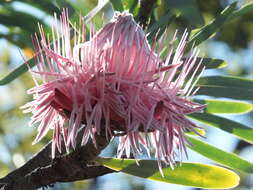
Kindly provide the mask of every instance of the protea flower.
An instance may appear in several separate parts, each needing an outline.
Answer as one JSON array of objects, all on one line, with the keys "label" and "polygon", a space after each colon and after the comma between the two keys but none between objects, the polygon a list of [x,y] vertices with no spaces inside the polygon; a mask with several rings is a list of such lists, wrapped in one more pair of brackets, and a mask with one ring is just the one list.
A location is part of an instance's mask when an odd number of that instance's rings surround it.
[{"label": "protea flower", "polygon": [[[152,147],[155,151],[155,156],[159,161],[163,160],[168,164],[173,165],[178,154],[186,153],[185,148],[187,141],[184,134],[185,131],[195,131],[199,127],[186,118],[187,114],[201,111],[205,106],[190,101],[196,80],[196,73],[201,63],[196,61],[198,52],[195,48],[184,62],[182,58],[187,42],[187,32],[184,33],[177,48],[171,50],[166,60],[161,60],[158,54],[149,45],[143,30],[133,19],[132,15],[126,12],[115,14],[112,20],[96,33],[91,30],[90,40],[85,42],[85,26],[77,30],[69,22],[67,13],[63,12],[59,22],[52,27],[52,42],[46,38],[42,28],[40,28],[41,41],[36,37],[35,44],[37,52],[37,70],[32,72],[41,76],[43,82],[27,92],[34,95],[34,100],[24,106],[26,112],[32,112],[33,114],[30,126],[39,123],[37,136],[34,143],[40,141],[50,129],[54,130],[52,154],[54,158],[56,149],[61,150],[62,136],[67,148],[76,147],[76,137],[79,129],[84,128],[82,142],[83,146],[91,138],[96,143],[93,135],[103,133],[110,139],[114,136],[119,136],[118,156],[127,155],[140,156],[146,148],[147,153]],[[72,41],[71,37],[71,31],[75,33]],[[177,39],[175,34],[173,40]]]}]

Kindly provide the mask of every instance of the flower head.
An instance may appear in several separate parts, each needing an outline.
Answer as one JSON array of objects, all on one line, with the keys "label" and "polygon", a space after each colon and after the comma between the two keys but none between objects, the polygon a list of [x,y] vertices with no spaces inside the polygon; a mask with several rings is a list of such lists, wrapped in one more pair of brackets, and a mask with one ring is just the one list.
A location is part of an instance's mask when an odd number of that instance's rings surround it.
[{"label": "flower head", "polygon": [[[40,28],[40,41],[36,36],[35,45],[38,52],[37,57],[37,69],[33,73],[40,75],[43,81],[27,92],[34,95],[34,100],[25,105],[26,111],[33,113],[30,125],[38,124],[38,132],[35,143],[41,140],[51,128],[54,132],[53,139],[52,157],[54,157],[56,147],[60,152],[61,148],[62,136],[67,148],[76,147],[76,137],[79,130],[84,128],[82,144],[86,144],[89,138],[94,139],[95,134],[105,133],[107,137],[119,136],[118,156],[125,154],[129,157],[131,152],[134,156],[142,154],[145,149],[149,152],[150,148],[154,148],[157,160],[163,160],[168,164],[173,165],[177,155],[185,152],[186,139],[184,135],[185,130],[194,131],[198,127],[185,117],[188,114],[201,111],[205,106],[190,101],[189,97],[194,94],[193,90],[197,71],[200,64],[196,60],[198,52],[195,48],[187,59],[182,59],[187,40],[187,33],[185,31],[177,48],[171,49],[167,59],[163,61],[155,51],[149,45],[143,30],[133,19],[132,15],[126,12],[115,14],[114,18],[99,31],[90,35],[90,40],[85,42],[85,26],[76,31],[69,22],[67,13],[63,12],[59,22],[55,22],[52,31],[52,42],[46,38],[42,28]],[[70,36],[74,31],[73,40]]]}]

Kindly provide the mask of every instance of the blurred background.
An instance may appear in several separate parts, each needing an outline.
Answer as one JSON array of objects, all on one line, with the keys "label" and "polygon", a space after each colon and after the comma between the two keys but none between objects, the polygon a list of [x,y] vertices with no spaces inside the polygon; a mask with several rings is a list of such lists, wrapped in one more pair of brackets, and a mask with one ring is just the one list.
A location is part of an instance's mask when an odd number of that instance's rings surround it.
[{"label": "blurred background", "polygon": [[[59,7],[69,7],[70,14],[86,15],[99,3],[95,0],[70,0],[66,1],[56,0],[0,0],[0,78],[4,77],[7,73],[33,56],[31,36],[38,30],[37,23],[40,23],[49,29],[52,20],[52,15],[60,13]],[[0,177],[4,176],[9,172],[25,163],[28,159],[49,141],[50,137],[44,139],[37,144],[32,146],[32,142],[36,133],[36,128],[27,127],[30,118],[30,114],[23,114],[19,107],[32,99],[26,94],[26,90],[34,86],[33,81],[29,73],[25,73],[20,77],[9,84],[5,86],[0,86]],[[217,70],[212,70],[203,74],[208,75],[228,75],[241,76],[253,79],[253,12],[232,20],[222,27],[213,38],[207,41],[200,46],[202,56],[222,59],[229,63],[227,67]],[[169,28],[169,30],[179,29],[182,33],[186,27],[190,30],[201,27],[207,23],[220,13],[226,6],[235,1],[229,0],[167,0],[165,7],[164,4],[165,0],[158,0],[155,8],[152,13],[152,23],[165,14],[167,10],[179,12],[181,16],[175,18]],[[150,181],[122,174],[111,174],[90,180],[64,184],[57,183],[50,189],[71,189],[104,190],[108,189],[113,190],[149,190],[156,189],[163,190],[167,189],[174,190],[187,190],[195,188],[191,188]],[[253,162],[253,147],[245,142],[239,140],[228,134],[217,129],[211,128],[202,125],[206,130],[206,141],[223,149],[228,151],[235,152],[249,161]],[[99,28],[110,19],[113,14],[113,10],[111,4],[107,3],[99,13],[93,18],[96,28]],[[241,173],[241,182],[240,186],[233,189],[240,190],[253,190],[253,175],[248,175]],[[224,117],[228,117],[252,127],[252,119],[253,113],[239,116],[231,116],[221,115]],[[211,161],[189,150],[189,161],[193,161],[205,163],[212,163]],[[122,2],[124,3],[136,12],[136,17],[138,10],[138,0],[127,0]],[[113,155],[116,142],[114,142],[102,153],[106,156]],[[251,1],[249,0],[239,0],[237,6],[240,7]]]}]

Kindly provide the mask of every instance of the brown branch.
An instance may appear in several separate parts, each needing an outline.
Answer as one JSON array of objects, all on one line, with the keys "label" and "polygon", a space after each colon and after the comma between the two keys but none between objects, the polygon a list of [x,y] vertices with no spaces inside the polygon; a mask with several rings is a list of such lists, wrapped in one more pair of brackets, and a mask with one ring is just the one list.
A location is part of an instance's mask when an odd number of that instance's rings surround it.
[{"label": "brown branch", "polygon": [[70,178],[63,178],[57,182],[72,182],[80,180],[90,179],[93,178],[107,174],[117,172],[117,171],[107,168],[103,166],[91,166],[89,167],[84,168],[79,172],[77,172],[75,176],[73,176]]},{"label": "brown branch", "polygon": [[50,164],[52,160],[49,155],[51,154],[51,142],[45,146],[36,154],[27,162],[22,166],[13,171],[6,176],[0,179],[0,184],[10,183],[19,178],[24,176],[28,174],[34,170],[39,167],[44,167]]},{"label": "brown branch", "polygon": [[[52,167],[54,166],[46,166],[48,167],[41,168],[34,171],[28,175],[12,183],[5,184],[1,189],[2,190],[34,190],[38,188],[47,186],[56,182],[72,182],[80,180],[90,179],[96,177],[115,172],[115,171],[110,169],[103,166],[94,166],[78,168],[78,171],[74,172],[74,175],[68,175],[60,174],[61,170],[59,171],[55,168]],[[68,171],[72,171],[74,169],[72,168],[68,168]]]},{"label": "brown branch", "polygon": [[[20,190],[24,189],[29,190],[33,190],[40,187],[46,186],[53,183],[58,182],[71,182],[77,180],[87,179],[95,177],[114,172],[114,171],[109,169],[102,166],[89,166],[92,160],[94,160],[99,154],[109,143],[105,136],[95,134],[96,145],[94,145],[91,139],[85,146],[81,146],[72,152],[68,154],[64,155],[58,157],[52,161],[49,155],[51,155],[51,142],[47,145],[37,154],[22,167],[12,172],[5,177],[0,180],[1,185],[2,183],[2,190],[12,190],[10,189]],[[77,141],[80,137],[80,134],[77,139]]]}]

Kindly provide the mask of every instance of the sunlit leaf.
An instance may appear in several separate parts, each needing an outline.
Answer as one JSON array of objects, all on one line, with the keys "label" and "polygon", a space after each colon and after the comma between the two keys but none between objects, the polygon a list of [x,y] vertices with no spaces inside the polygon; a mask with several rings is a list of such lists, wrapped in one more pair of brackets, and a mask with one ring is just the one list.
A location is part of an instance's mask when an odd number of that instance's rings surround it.
[{"label": "sunlit leaf", "polygon": [[210,114],[204,113],[194,113],[187,116],[199,122],[200,122],[212,127],[215,127],[232,134],[241,139],[253,144],[253,129],[242,124],[225,118],[218,116]]},{"label": "sunlit leaf", "polygon": [[194,132],[190,131],[186,131],[185,134],[195,136],[199,136],[199,134],[203,136],[205,136],[206,133],[204,129],[194,129],[196,130],[198,134],[197,134]]},{"label": "sunlit leaf", "polygon": [[253,173],[253,164],[241,158],[235,154],[228,152],[222,150],[211,145],[207,143],[192,137],[188,136],[188,140],[192,143],[192,146],[187,146],[191,149],[196,152],[212,160],[230,168],[238,170],[249,173]]},{"label": "sunlit leaf", "polygon": [[216,166],[202,164],[196,163],[184,163],[176,165],[174,170],[169,167],[163,168],[164,177],[162,177],[157,166],[157,161],[153,160],[139,160],[139,166],[137,165],[135,160],[129,159],[98,158],[100,159],[96,160],[103,165],[114,170],[122,172],[128,174],[148,179],[169,183],[195,187],[201,188],[220,189],[231,188],[237,186],[239,182],[239,176],[233,172],[224,168]]},{"label": "sunlit leaf", "polygon": [[211,22],[205,26],[200,29],[196,34],[192,36],[188,44],[188,49],[192,47],[193,44],[198,45],[209,38],[210,37],[217,32],[226,21],[231,15],[235,9],[236,7],[236,3],[233,3],[226,8]]},{"label": "sunlit leaf", "polygon": [[241,101],[216,100],[194,100],[196,101],[203,104],[207,104],[207,108],[206,106],[205,111],[207,113],[218,113],[223,114],[221,113],[228,114],[239,114],[246,113],[253,110],[253,105],[249,103]]}]

